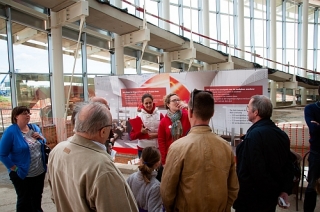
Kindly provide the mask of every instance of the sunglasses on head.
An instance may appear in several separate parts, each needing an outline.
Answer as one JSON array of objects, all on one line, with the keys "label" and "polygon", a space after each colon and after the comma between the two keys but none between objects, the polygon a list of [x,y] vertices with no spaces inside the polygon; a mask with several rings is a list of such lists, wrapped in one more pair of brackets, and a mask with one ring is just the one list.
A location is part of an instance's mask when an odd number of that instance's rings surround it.
[{"label": "sunglasses on head", "polygon": [[203,90],[194,89],[191,93],[190,100],[191,98],[191,108],[189,109],[193,110],[194,106],[194,99],[197,94],[201,92],[205,92],[211,94],[209,95],[213,95],[213,93],[211,91]]}]

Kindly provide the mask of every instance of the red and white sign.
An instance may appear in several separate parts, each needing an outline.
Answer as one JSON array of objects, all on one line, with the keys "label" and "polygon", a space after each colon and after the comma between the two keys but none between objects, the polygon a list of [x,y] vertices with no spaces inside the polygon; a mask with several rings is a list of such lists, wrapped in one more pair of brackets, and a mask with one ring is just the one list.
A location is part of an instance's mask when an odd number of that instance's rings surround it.
[{"label": "red and white sign", "polygon": [[214,97],[215,103],[216,104],[248,104],[248,103],[253,95],[262,95],[263,93],[262,91],[263,87],[261,86],[205,86],[204,89],[212,92]]}]

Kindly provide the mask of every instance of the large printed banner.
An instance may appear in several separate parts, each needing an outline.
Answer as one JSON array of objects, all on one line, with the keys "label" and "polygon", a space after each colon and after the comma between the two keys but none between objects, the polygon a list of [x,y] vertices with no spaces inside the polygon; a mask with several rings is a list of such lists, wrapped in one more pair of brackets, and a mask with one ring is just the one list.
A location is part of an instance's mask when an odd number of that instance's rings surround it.
[{"label": "large printed banner", "polygon": [[124,88],[126,89],[121,89],[121,93],[122,105],[124,107],[139,107],[141,104],[141,98],[143,94],[148,93],[152,95],[154,99],[153,100],[156,106],[160,106],[163,105],[163,98],[166,94],[166,88]]},{"label": "large printed banner", "polygon": [[110,104],[111,111],[113,118],[119,121],[126,120],[129,118],[134,118],[138,114],[137,109],[142,104],[141,98],[144,93],[149,93],[153,95],[155,104],[164,115],[166,112],[163,101],[165,96],[170,93],[176,93],[182,101],[188,102],[193,89],[208,90],[213,92],[215,100],[215,113],[210,123],[211,127],[218,133],[230,134],[232,132],[239,133],[241,129],[244,133],[251,125],[247,117],[246,107],[252,95],[261,94],[268,96],[268,73],[266,69],[255,69],[251,70],[235,70],[213,71],[201,71],[193,72],[171,73],[132,75],[95,77],[95,95],[106,98]]},{"label": "large printed banner", "polygon": [[262,85],[260,86],[204,86],[205,90],[207,90],[211,91],[214,95],[215,104],[247,104],[252,96],[258,94],[262,95]]}]

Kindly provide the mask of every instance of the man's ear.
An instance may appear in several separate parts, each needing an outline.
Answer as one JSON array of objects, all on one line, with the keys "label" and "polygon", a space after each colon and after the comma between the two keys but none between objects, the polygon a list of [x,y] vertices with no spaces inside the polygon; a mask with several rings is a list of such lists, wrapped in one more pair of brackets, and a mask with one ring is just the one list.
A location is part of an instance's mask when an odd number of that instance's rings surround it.
[{"label": "man's ear", "polygon": [[99,136],[100,137],[104,137],[107,132],[107,128],[106,127],[104,128],[101,130],[100,129]]},{"label": "man's ear", "polygon": [[188,109],[188,117],[191,118],[192,118],[194,114],[193,115],[193,110],[189,108]]}]

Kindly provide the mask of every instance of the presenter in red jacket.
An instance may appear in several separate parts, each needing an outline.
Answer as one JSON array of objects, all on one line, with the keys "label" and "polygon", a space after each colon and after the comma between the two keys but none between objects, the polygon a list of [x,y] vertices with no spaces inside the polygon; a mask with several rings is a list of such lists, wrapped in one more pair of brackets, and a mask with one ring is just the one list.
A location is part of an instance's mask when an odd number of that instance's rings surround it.
[{"label": "presenter in red jacket", "polygon": [[190,128],[190,123],[188,117],[187,104],[181,101],[178,95],[173,92],[165,97],[164,104],[167,110],[167,114],[165,116],[160,122],[158,133],[158,138],[159,148],[161,155],[161,160],[163,167],[165,164],[166,158],[170,145],[176,140],[186,135]]},{"label": "presenter in red jacket", "polygon": [[142,104],[141,107],[141,111],[138,115],[142,122],[142,126],[141,126],[137,129],[133,126],[130,135],[130,139],[133,140],[137,139],[138,141],[138,146],[137,144],[138,152],[138,156],[140,159],[142,152],[142,150],[147,147],[154,147],[158,148],[158,129],[160,121],[164,116],[163,115],[158,109],[153,101],[153,97],[150,93],[146,93],[142,96],[141,100]]}]

